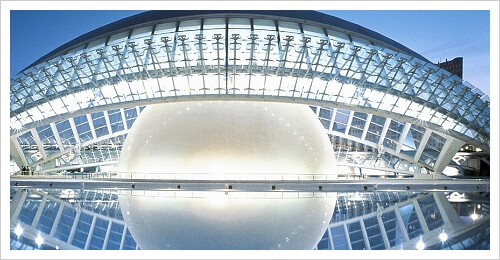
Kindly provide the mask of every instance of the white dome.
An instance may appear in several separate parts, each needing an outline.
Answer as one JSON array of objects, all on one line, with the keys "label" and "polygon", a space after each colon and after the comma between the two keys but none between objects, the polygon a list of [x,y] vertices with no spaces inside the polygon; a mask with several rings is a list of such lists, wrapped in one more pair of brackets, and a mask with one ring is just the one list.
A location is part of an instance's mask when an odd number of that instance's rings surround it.
[{"label": "white dome", "polygon": [[[334,156],[327,134],[314,113],[305,105],[257,102],[204,101],[200,102],[183,102],[148,106],[139,117],[131,129],[123,146],[119,166],[119,170],[124,178],[171,179],[181,178],[206,179],[295,179],[318,178],[335,172]],[[321,198],[249,198],[245,196],[234,198],[213,193],[207,198],[153,197],[120,195],[119,198],[124,218],[132,234],[142,249],[312,249],[321,238],[330,220],[335,204],[334,194]]]}]

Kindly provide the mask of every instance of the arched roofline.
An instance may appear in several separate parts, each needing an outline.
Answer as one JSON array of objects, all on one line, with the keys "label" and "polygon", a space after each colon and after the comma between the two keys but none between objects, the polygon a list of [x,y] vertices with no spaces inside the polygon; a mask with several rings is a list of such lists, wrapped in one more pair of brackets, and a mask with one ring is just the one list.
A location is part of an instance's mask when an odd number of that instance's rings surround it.
[{"label": "arched roofline", "polygon": [[367,40],[379,45],[393,49],[398,52],[402,52],[415,57],[426,62],[430,62],[426,58],[403,45],[379,33],[343,19],[318,12],[309,10],[221,10],[156,10],[145,12],[119,20],[96,29],[82,35],[60,46],[37,60],[22,71],[56,57],[62,55],[80,45],[88,43],[98,38],[106,37],[121,31],[126,31],[133,27],[155,23],[162,21],[173,21],[197,18],[230,17],[239,16],[257,18],[280,18],[280,20],[292,20],[296,22],[320,25],[337,29]]}]

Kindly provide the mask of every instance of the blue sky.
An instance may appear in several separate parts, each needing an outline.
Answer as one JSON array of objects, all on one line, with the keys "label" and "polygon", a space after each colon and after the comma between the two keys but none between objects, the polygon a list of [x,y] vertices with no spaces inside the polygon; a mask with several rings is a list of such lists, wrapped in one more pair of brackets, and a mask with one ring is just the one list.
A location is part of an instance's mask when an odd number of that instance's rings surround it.
[{"label": "blue sky", "polygon": [[[322,11],[365,27],[380,33],[406,46],[434,62],[442,61],[460,56],[464,58],[464,79],[489,94],[490,60],[489,31],[489,11],[415,11],[411,10],[401,11]],[[122,18],[142,12],[143,11],[76,11],[11,11],[11,76],[16,74],[37,59],[61,45],[89,31]]]}]

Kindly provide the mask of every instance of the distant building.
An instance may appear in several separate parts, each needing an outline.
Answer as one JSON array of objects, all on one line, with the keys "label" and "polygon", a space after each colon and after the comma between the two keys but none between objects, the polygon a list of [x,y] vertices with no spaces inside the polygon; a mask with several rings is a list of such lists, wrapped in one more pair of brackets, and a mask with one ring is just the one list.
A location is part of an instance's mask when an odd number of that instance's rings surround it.
[{"label": "distant building", "polygon": [[444,69],[457,76],[461,78],[463,78],[463,57],[457,57],[452,60],[448,61],[447,58],[445,62],[439,62],[438,61],[437,66]]}]

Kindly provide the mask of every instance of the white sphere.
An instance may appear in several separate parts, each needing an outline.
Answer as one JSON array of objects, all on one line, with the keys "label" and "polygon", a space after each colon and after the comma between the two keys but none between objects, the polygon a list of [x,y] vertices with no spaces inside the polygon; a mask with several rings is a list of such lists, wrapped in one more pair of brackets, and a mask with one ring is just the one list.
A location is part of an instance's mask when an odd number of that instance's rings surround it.
[{"label": "white sphere", "polygon": [[[327,134],[318,119],[308,106],[295,104],[256,102],[205,101],[201,102],[186,102],[152,105],[145,108],[131,129],[123,146],[119,164],[119,171],[125,178],[170,179],[183,178],[204,179],[291,179],[318,178],[335,172],[334,155]],[[275,191],[279,198],[269,198],[249,193],[237,198],[210,192],[208,198],[120,195],[119,199],[124,219],[131,233],[142,249],[312,249],[319,242],[331,219],[336,199],[334,194],[320,198],[299,198]]]}]

